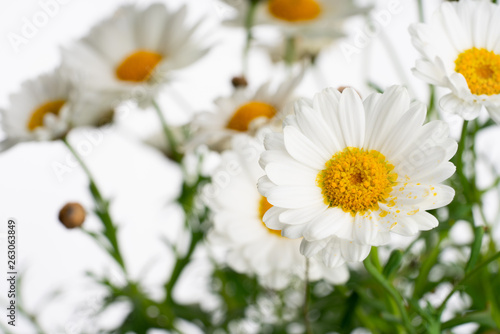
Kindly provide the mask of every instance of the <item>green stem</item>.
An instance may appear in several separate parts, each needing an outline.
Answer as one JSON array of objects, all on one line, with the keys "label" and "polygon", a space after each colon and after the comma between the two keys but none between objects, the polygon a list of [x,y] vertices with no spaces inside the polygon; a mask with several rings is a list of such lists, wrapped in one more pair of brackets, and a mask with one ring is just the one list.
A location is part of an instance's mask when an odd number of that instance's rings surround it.
[{"label": "green stem", "polygon": [[372,262],[377,270],[377,271],[382,272],[383,269],[380,262],[378,252],[378,248],[374,247],[373,248],[370,253],[371,258]]},{"label": "green stem", "polygon": [[436,119],[439,119],[439,113],[438,113],[436,108],[435,107],[436,98],[435,87],[434,85],[429,85],[429,97],[428,110],[427,117],[429,121],[433,119],[434,117],[432,116],[436,115]]},{"label": "green stem", "polygon": [[245,76],[248,70],[248,56],[252,40],[253,40],[252,29],[256,11],[259,0],[250,0],[250,6],[248,10],[247,15],[245,19],[246,39],[243,54],[243,75]]},{"label": "green stem", "polygon": [[166,301],[171,305],[175,305],[172,294],[176,284],[185,267],[190,263],[192,255],[196,247],[199,242],[203,237],[203,232],[193,232],[189,247],[187,253],[182,257],[177,259],[177,260],[169,280],[165,285],[166,297]]},{"label": "green stem", "polygon": [[155,109],[160,120],[164,135],[166,140],[169,145],[172,152],[172,156],[175,161],[179,163],[182,159],[182,155],[178,150],[178,146],[175,137],[170,129],[160,108],[156,101],[153,101],[152,103]]},{"label": "green stem", "polygon": [[125,263],[121,254],[117,237],[117,230],[112,220],[109,210],[109,202],[104,199],[100,191],[90,170],[83,160],[65,137],[62,140],[66,146],[78,162],[88,177],[90,185],[90,190],[94,200],[96,213],[101,220],[105,228],[104,235],[111,245],[112,249],[106,249],[119,265],[125,274],[126,272]]},{"label": "green stem", "polygon": [[459,141],[458,146],[456,157],[456,163],[457,173],[460,179],[463,188],[463,192],[466,199],[471,204],[470,191],[470,186],[469,181],[465,175],[464,171],[463,156],[464,152],[466,148],[467,132],[468,121],[464,120],[462,127],[461,136]]},{"label": "green stem", "polygon": [[289,67],[291,67],[295,61],[296,57],[296,52],[295,37],[293,36],[288,36],[286,40],[285,52],[285,56],[284,61],[285,59],[285,64]]},{"label": "green stem", "polygon": [[419,22],[421,22],[421,23],[425,21],[424,13],[424,9],[423,2],[422,0],[417,0],[418,6],[418,10]]},{"label": "green stem", "polygon": [[309,291],[309,260],[307,257],[306,259],[305,274],[304,283],[305,287],[304,294],[304,306],[303,310],[304,314],[304,322],[307,334],[312,334],[313,332],[311,326],[311,325],[308,314],[309,314],[309,298],[310,300]]},{"label": "green stem", "polygon": [[368,272],[389,294],[392,298],[396,304],[401,314],[402,322],[408,333],[416,333],[412,325],[411,325],[407,311],[404,305],[404,300],[397,291],[385,278],[376,268],[374,264],[371,261],[371,257],[367,257],[363,262],[365,267]]}]

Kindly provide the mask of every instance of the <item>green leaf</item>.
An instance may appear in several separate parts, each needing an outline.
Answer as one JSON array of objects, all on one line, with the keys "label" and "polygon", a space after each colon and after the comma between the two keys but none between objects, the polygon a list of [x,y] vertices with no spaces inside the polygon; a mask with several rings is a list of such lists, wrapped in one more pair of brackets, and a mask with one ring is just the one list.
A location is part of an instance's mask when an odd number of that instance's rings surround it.
[{"label": "green leaf", "polygon": [[474,239],[473,243],[471,247],[471,254],[465,270],[466,273],[470,272],[474,267],[479,257],[484,233],[484,228],[481,226],[479,226],[474,228]]}]

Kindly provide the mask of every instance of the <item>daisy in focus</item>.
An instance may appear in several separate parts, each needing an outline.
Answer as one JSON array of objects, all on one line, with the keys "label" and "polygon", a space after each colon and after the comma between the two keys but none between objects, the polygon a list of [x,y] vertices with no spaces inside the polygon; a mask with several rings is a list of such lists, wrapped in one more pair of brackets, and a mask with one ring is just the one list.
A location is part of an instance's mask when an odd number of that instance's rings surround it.
[{"label": "daisy in focus", "polygon": [[410,30],[413,44],[424,58],[417,61],[414,72],[417,77],[431,84],[448,88],[452,91],[440,99],[440,105],[446,111],[458,114],[467,120],[476,119],[484,106],[492,119],[500,124],[500,47],[499,38],[500,6],[489,1],[462,0],[458,2],[444,2],[434,14],[429,24],[418,23],[411,26]]},{"label": "daisy in focus", "polygon": [[90,92],[79,91],[75,85],[75,81],[68,72],[59,68],[52,72],[41,75],[37,78],[24,82],[19,92],[10,95],[10,106],[5,109],[0,109],[2,116],[2,127],[6,134],[7,139],[0,144],[0,150],[5,150],[20,142],[53,140],[62,139],[70,129],[80,126],[98,126],[110,122],[113,116],[113,101],[104,99],[100,96],[96,96]]},{"label": "daisy in focus", "polygon": [[303,67],[299,73],[281,83],[276,87],[272,87],[271,82],[267,82],[262,85],[254,92],[245,86],[236,87],[234,92],[231,96],[219,98],[215,102],[217,108],[215,112],[207,112],[201,113],[194,118],[193,125],[196,130],[196,136],[193,140],[194,144],[204,143],[208,145],[213,149],[220,151],[230,148],[230,142],[233,135],[244,132],[249,133],[255,133],[261,126],[276,122],[281,123],[287,111],[286,105],[292,101],[294,91],[301,82],[305,72]]},{"label": "daisy in focus", "polygon": [[[258,191],[256,186],[257,180],[264,174],[258,163],[260,154],[265,149],[258,139],[244,135],[238,135],[233,138],[233,150],[224,152],[222,156],[222,163],[212,176],[213,183],[204,191],[204,196],[208,205],[214,213],[213,221],[214,225],[208,238],[212,247],[222,248],[228,253],[225,260],[228,266],[238,272],[257,275],[262,284],[273,289],[282,289],[288,285],[293,277],[304,278],[306,267],[306,258],[300,254],[300,240],[293,240],[281,236],[280,231],[270,229],[265,226],[262,219],[272,205]],[[327,268],[318,261],[311,259],[308,270],[308,280],[317,280],[323,278],[334,284],[342,284],[348,280],[349,274],[346,266],[341,266],[337,268]]]},{"label": "daisy in focus", "polygon": [[195,36],[201,21],[191,26],[186,23],[187,11],[185,5],[175,12],[169,12],[163,4],[154,4],[145,9],[139,9],[133,6],[125,6],[118,9],[114,16],[106,20],[92,29],[89,35],[79,41],[71,48],[64,50],[64,61],[66,65],[76,70],[80,70],[85,85],[93,89],[109,93],[116,93],[129,98],[134,98],[145,104],[156,95],[161,85],[166,82],[171,71],[183,68],[195,62],[207,53],[208,48],[203,46]]},{"label": "daisy in focus", "polygon": [[363,101],[353,89],[347,88],[342,92],[329,88],[315,95],[314,100],[302,99],[295,103],[295,115],[288,116],[283,125],[283,133],[272,133],[267,135],[264,142],[266,149],[261,158],[261,164],[267,174],[259,180],[259,189],[273,207],[268,210],[263,218],[269,228],[282,230],[283,236],[290,238],[302,238],[301,253],[307,256],[320,256],[327,266],[333,267],[348,261],[354,262],[361,261],[369,254],[371,246],[379,246],[389,242],[391,232],[410,237],[422,230],[430,230],[438,225],[437,219],[426,211],[447,205],[454,198],[454,190],[441,183],[454,173],[456,167],[448,161],[457,151],[457,143],[448,136],[448,125],[438,120],[423,125],[427,108],[421,103],[412,103],[405,88],[393,85],[384,94],[372,94]]}]

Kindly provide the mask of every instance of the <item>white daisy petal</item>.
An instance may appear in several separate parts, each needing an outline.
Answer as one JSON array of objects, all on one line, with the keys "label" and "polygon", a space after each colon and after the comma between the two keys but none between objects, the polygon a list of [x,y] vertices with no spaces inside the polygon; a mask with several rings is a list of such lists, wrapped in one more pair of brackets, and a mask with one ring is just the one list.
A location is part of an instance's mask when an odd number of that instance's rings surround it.
[{"label": "white daisy petal", "polygon": [[284,208],[291,209],[301,208],[322,203],[323,203],[323,198],[320,189],[315,186],[276,186],[266,191],[266,197],[271,204]]},{"label": "white daisy petal", "polygon": [[300,253],[307,257],[311,257],[315,255],[324,248],[325,248],[328,243],[329,239],[325,239],[314,241],[309,241],[305,239],[302,239],[300,246]]},{"label": "white daisy petal", "polygon": [[296,164],[280,163],[268,163],[265,170],[267,175],[272,182],[278,185],[307,185],[312,183],[316,178],[317,172],[303,165]]},{"label": "white daisy petal", "polygon": [[279,221],[279,216],[284,210],[278,207],[272,207],[268,210],[267,210],[263,217],[263,220],[268,228],[270,229],[277,230],[281,230],[284,226],[284,224]]},{"label": "white daisy petal", "polygon": [[397,155],[401,150],[405,148],[405,140],[412,141],[416,135],[416,131],[411,131],[416,128],[421,127],[425,119],[426,113],[426,106],[422,103],[416,103],[404,114],[391,130],[389,135],[381,145],[380,150],[386,153],[387,158]]},{"label": "white daisy petal", "polygon": [[434,228],[438,226],[439,223],[436,217],[432,215],[427,212],[419,212],[413,217],[412,217],[415,222],[417,223],[419,230],[426,231]]},{"label": "white daisy petal", "polygon": [[309,206],[304,208],[294,209],[285,210],[285,211],[281,213],[279,218],[282,223],[289,224],[302,224],[307,222],[322,214],[327,208],[323,203],[319,203],[314,206]]},{"label": "white daisy petal", "polygon": [[363,217],[359,214],[355,217],[354,222],[353,230],[354,240],[357,243],[365,245],[372,245],[374,240],[376,239],[379,231],[378,220],[373,213],[368,217]]},{"label": "white daisy petal", "polygon": [[404,217],[400,217],[397,222],[397,224],[390,230],[394,233],[404,236],[413,236],[417,234],[419,230],[417,224],[413,219]]},{"label": "white daisy petal", "polygon": [[271,189],[276,185],[266,176],[262,176],[258,181],[258,182],[257,186],[259,191],[262,195],[267,197],[267,194],[270,188]]},{"label": "white daisy petal", "polygon": [[296,102],[295,112],[296,120],[300,125],[300,129],[306,136],[312,140],[314,144],[328,152],[334,152],[340,150],[341,147],[337,140],[336,136],[331,132],[325,124],[325,121],[318,112],[313,109],[312,107],[301,105],[300,102]]},{"label": "white daisy petal", "polygon": [[410,99],[407,90],[400,86],[393,86],[388,88],[386,92],[382,95],[380,97],[375,105],[371,104],[374,109],[366,109],[366,130],[365,141],[363,147],[367,149],[376,149],[380,147],[385,138],[389,134],[389,130],[393,127],[401,112],[408,110],[410,103]]},{"label": "white daisy petal", "polygon": [[300,239],[306,226],[306,224],[301,224],[299,225],[289,225],[285,226],[282,230],[282,236],[291,239]]},{"label": "white daisy petal", "polygon": [[340,100],[339,111],[338,110],[339,115],[340,125],[344,135],[345,145],[351,147],[360,147],[363,145],[365,134],[365,114],[362,102],[357,92],[351,88],[346,88],[343,93]]},{"label": "white daisy petal", "polygon": [[324,166],[325,161],[330,158],[327,152],[317,146],[296,128],[291,126],[288,126],[283,129],[285,146],[289,154],[294,158],[304,164],[314,169],[321,170]]},{"label": "white daisy petal", "polygon": [[341,249],[341,244],[339,239],[334,238],[330,238],[330,240],[323,250],[321,252],[321,258],[323,262],[327,267],[332,268],[337,267],[341,265],[345,262]]},{"label": "white daisy petal", "polygon": [[364,260],[368,255],[371,249],[371,246],[358,244],[354,242],[346,240],[340,240],[340,246],[342,255],[346,261],[353,262],[360,262]]},{"label": "white daisy petal", "polygon": [[304,231],[303,237],[310,241],[315,240],[319,240],[334,235],[341,228],[343,224],[350,224],[350,219],[346,216],[347,214],[341,210],[336,208],[330,208],[325,211],[314,219],[310,221],[307,227]]}]

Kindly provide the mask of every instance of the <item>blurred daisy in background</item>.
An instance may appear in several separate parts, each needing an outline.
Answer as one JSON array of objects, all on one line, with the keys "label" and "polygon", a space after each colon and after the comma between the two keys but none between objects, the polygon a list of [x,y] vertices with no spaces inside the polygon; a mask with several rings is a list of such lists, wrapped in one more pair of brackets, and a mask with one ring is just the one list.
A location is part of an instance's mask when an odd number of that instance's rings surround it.
[{"label": "blurred daisy in background", "polygon": [[[263,218],[272,206],[258,191],[256,185],[258,180],[264,173],[258,163],[260,155],[264,150],[263,144],[258,139],[243,135],[236,135],[232,141],[234,150],[223,152],[220,168],[216,170],[212,176],[212,183],[204,194],[208,205],[214,213],[213,220],[213,228],[208,238],[212,247],[221,248],[228,252],[225,260],[230,267],[240,273],[256,274],[263,285],[275,289],[282,289],[286,287],[294,276],[304,278],[306,267],[306,258],[300,254],[300,239],[293,240],[281,236],[281,232],[266,227],[263,222]],[[327,268],[318,261],[311,259],[308,271],[308,279],[313,280],[324,278],[334,284],[342,284],[348,280],[349,274],[346,265],[335,268]]]},{"label": "blurred daisy in background", "polygon": [[424,58],[417,61],[414,72],[417,77],[431,84],[449,88],[452,92],[441,98],[440,105],[446,111],[458,114],[467,120],[477,118],[484,105],[493,120],[500,124],[500,6],[489,1],[477,1],[463,0],[455,3],[449,2],[443,3],[433,16],[430,22],[425,24],[421,23],[413,24],[410,28],[413,44]]},{"label": "blurred daisy in background", "polygon": [[139,9],[133,6],[124,6],[118,9],[113,17],[106,20],[92,29],[89,35],[75,43],[71,48],[63,50],[65,65],[81,71],[83,84],[91,89],[111,93],[116,93],[127,99],[134,98],[143,104],[148,103],[157,93],[162,84],[166,82],[172,70],[180,69],[192,64],[207,53],[208,48],[196,37],[201,21],[191,25],[187,24],[187,9],[185,5],[175,12],[171,12],[162,4],[154,4],[145,9]]},{"label": "blurred daisy in background", "polygon": [[[352,16],[368,12],[369,8],[362,8],[357,6],[353,0],[278,0],[256,1],[254,5],[249,1],[242,1],[222,0],[236,9],[236,15],[225,22],[229,25],[244,26],[244,27],[264,25],[277,27],[283,37],[282,44],[274,47],[272,55],[279,51],[282,59],[289,57],[288,51],[302,56],[309,55],[311,60],[316,57],[321,49],[331,44],[331,42],[343,36],[343,27],[344,20]],[[294,57],[298,61],[301,57]]]},{"label": "blurred daisy in background", "polygon": [[198,114],[193,121],[193,126],[196,131],[196,135],[193,141],[193,145],[204,143],[208,145],[213,149],[221,151],[230,147],[230,140],[233,135],[241,132],[254,133],[262,126],[271,122],[277,121],[281,124],[287,103],[293,100],[293,95],[295,90],[302,81],[305,71],[303,66],[299,73],[283,81],[276,87],[272,87],[271,82],[269,81],[260,86],[254,93],[245,85],[235,87],[234,93],[231,96],[218,98],[215,102],[216,106],[215,112],[206,112]]},{"label": "blurred daisy in background", "polygon": [[390,241],[390,233],[412,236],[423,230],[430,230],[438,225],[437,219],[426,211],[447,205],[454,198],[454,189],[440,184],[454,173],[456,167],[448,161],[456,152],[457,143],[448,136],[448,127],[445,122],[435,121],[422,126],[426,115],[426,106],[418,102],[411,104],[407,90],[400,86],[392,86],[383,94],[372,94],[363,102],[353,89],[347,88],[342,92],[329,88],[315,95],[314,100],[302,99],[295,103],[295,114],[286,118],[282,133],[267,134],[265,141],[266,151],[262,154],[261,163],[266,173],[259,181],[259,190],[273,206],[263,219],[268,227],[282,230],[283,235],[290,238],[304,237],[301,247],[302,253],[308,256],[321,255],[325,264],[329,266],[336,266],[346,261],[362,261],[369,253],[371,247],[385,244]]},{"label": "blurred daisy in background", "polygon": [[43,74],[36,78],[23,83],[20,91],[10,96],[10,106],[5,109],[0,109],[2,116],[2,126],[7,138],[0,145],[0,150],[5,150],[20,142],[29,141],[38,141],[62,139],[71,128],[82,126],[96,126],[105,124],[112,120],[113,114],[113,101],[104,99],[100,96],[96,96],[90,92],[81,91],[76,88],[75,80],[70,73],[59,68],[50,73]]}]

